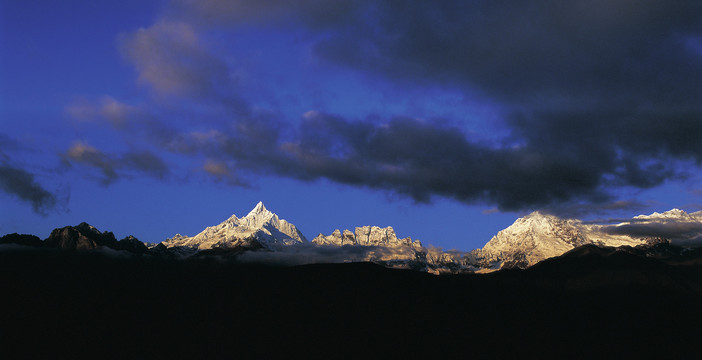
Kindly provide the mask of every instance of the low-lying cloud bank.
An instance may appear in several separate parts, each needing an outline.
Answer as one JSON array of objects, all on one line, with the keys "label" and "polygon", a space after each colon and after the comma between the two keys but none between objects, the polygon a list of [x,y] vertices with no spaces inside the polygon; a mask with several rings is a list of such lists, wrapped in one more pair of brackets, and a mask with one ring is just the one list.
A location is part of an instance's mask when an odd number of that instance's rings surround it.
[{"label": "low-lying cloud bank", "polygon": [[395,260],[410,260],[414,258],[415,254],[414,248],[406,247],[392,247],[372,246],[350,245],[339,246],[329,245],[318,245],[311,243],[306,243],[289,246],[279,247],[272,251],[253,251],[245,252],[237,256],[237,260],[246,263],[255,263],[274,264],[286,266],[290,266],[319,263],[335,263],[358,262],[368,261],[373,262],[389,262]]},{"label": "low-lying cloud bank", "polygon": [[688,214],[684,213],[679,210],[673,210],[663,214],[677,213],[677,217],[663,217],[658,214],[654,214],[651,216],[639,216],[626,220],[614,225],[606,225],[602,228],[605,233],[616,235],[625,235],[637,238],[645,237],[669,239],[674,245],[683,246],[698,246],[702,245],[702,212],[696,212]]}]

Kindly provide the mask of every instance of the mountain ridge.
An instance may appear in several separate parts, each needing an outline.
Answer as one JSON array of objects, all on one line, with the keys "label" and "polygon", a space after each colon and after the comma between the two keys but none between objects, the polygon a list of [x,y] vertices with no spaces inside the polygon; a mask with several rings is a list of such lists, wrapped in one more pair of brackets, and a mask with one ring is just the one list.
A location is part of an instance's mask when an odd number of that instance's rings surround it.
[{"label": "mountain ridge", "polygon": [[[466,252],[426,246],[410,237],[398,238],[392,226],[382,227],[368,225],[356,227],[354,231],[337,229],[329,235],[318,234],[311,242],[292,224],[268,209],[260,202],[243,218],[232,215],[218,225],[209,226],[194,236],[175,235],[158,244],[149,246],[130,235],[118,242],[110,231],[101,232],[87,223],[55,229],[45,241],[28,235],[8,234],[0,239],[0,244],[16,244],[22,246],[53,248],[68,250],[89,250],[105,248],[137,254],[178,257],[202,256],[220,256],[242,261],[291,265],[344,262],[372,262],[389,267],[419,270],[436,274],[451,273],[482,273],[511,268],[527,269],[542,261],[560,256],[584,246],[597,246],[605,248],[635,248],[638,255],[663,258],[674,255],[678,256],[691,243],[699,245],[702,234],[702,211],[689,214],[679,209],[621,219],[612,224],[584,222],[576,219],[565,219],[537,211],[519,218],[511,225],[497,233],[483,247]],[[674,247],[667,250],[669,254],[654,250],[658,245]]]}]

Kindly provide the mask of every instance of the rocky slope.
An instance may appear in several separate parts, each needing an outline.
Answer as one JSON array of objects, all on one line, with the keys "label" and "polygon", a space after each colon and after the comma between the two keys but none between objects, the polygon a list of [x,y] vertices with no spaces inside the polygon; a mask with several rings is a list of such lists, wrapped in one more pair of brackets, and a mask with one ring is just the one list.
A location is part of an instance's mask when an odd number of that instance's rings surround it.
[{"label": "rocky slope", "polygon": [[49,236],[44,242],[44,246],[63,249],[76,250],[82,250],[95,249],[101,247],[106,247],[114,249],[119,249],[119,244],[112,232],[101,232],[93,226],[84,222],[76,226],[67,226],[63,228],[54,229]]}]

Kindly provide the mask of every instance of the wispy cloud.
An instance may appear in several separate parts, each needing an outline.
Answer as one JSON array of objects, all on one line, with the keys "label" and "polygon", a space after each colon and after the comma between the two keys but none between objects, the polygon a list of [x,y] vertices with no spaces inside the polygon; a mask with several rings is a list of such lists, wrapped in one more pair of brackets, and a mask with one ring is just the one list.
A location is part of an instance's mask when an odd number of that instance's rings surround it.
[{"label": "wispy cloud", "polygon": [[87,99],[79,99],[70,104],[66,107],[65,112],[72,118],[81,121],[90,121],[101,120],[107,122],[116,129],[124,129],[133,122],[141,120],[144,116],[138,108],[119,101],[110,96],[104,96],[96,101],[91,101]]},{"label": "wispy cloud", "polygon": [[94,147],[82,142],[77,142],[63,154],[64,160],[67,164],[78,164],[97,169],[101,174],[100,178],[103,185],[109,185],[121,177],[126,176],[131,172],[135,172],[162,179],[166,177],[170,172],[166,163],[159,157],[153,153],[145,150],[139,151],[131,151],[119,156],[111,156]]},{"label": "wispy cloud", "polygon": [[229,185],[242,186],[248,186],[248,184],[238,177],[233,169],[225,162],[207,159],[203,165],[202,170],[220,182],[223,182]]},{"label": "wispy cloud", "polygon": [[162,20],[147,28],[143,28],[133,33],[123,35],[121,39],[121,47],[124,54],[135,66],[139,75],[139,82],[153,88],[157,93],[169,95],[192,96],[204,97],[210,95],[218,80],[226,80],[228,76],[225,64],[218,58],[209,54],[203,45],[195,29],[187,23],[172,21]]}]

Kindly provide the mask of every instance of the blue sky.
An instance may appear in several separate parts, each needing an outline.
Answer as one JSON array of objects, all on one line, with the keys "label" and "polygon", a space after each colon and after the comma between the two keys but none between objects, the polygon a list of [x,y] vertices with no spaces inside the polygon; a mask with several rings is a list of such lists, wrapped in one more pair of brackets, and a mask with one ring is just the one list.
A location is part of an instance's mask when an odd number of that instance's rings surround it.
[{"label": "blue sky", "polygon": [[479,247],[521,215],[535,210],[588,219],[629,216],[674,208],[698,211],[702,189],[699,185],[702,151],[702,8],[697,2],[629,1],[540,2],[536,4],[508,1],[471,2],[319,1],[173,1],[146,2],[6,1],[0,7],[0,233],[33,233],[45,238],[53,228],[87,222],[122,237],[132,234],[146,242],[158,242],[177,233],[192,235],[235,214],[243,216],[261,199],[269,209],[298,226],[307,237],[362,225],[393,226],[400,237],[409,236],[435,246],[465,250]]}]

